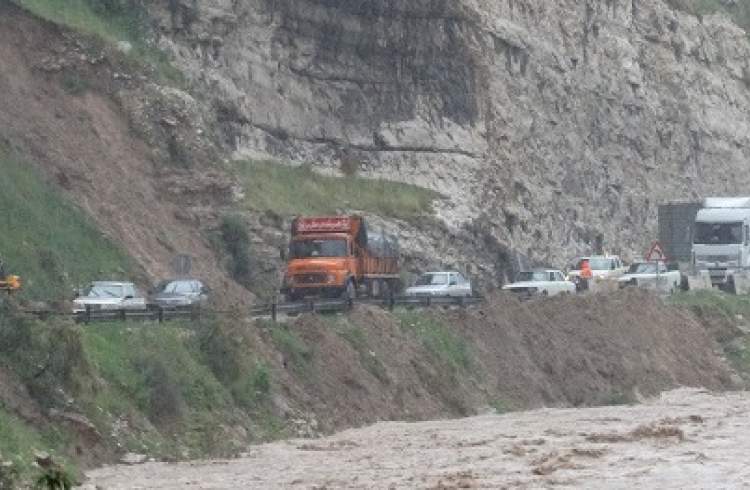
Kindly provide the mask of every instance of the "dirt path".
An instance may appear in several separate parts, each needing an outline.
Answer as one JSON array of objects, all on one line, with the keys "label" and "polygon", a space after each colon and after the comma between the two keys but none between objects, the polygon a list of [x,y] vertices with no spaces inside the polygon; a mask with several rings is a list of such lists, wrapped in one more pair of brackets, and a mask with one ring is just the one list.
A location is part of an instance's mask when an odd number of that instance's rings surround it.
[{"label": "dirt path", "polygon": [[733,488],[750,485],[750,392],[713,395],[704,391],[683,389],[664,394],[660,399],[638,406],[616,406],[586,409],[549,409],[502,415],[487,415],[460,420],[413,423],[382,423],[318,440],[292,440],[255,447],[241,459],[172,464],[164,463],[107,467],[90,472],[86,488],[330,488],[529,488],[552,487],[601,488]]}]

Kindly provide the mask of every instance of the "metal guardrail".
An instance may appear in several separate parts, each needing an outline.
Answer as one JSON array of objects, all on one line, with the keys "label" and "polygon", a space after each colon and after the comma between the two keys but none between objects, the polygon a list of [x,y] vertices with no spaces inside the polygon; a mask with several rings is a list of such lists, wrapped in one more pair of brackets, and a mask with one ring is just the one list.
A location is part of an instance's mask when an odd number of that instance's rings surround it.
[{"label": "metal guardrail", "polygon": [[392,309],[396,306],[428,307],[433,306],[467,306],[480,303],[483,299],[477,296],[467,297],[443,296],[395,296],[386,298],[329,299],[323,299],[317,298],[306,301],[283,303],[272,303],[253,307],[250,311],[252,317],[270,316],[274,322],[279,314],[293,314],[323,312],[335,312],[348,310],[357,304],[366,304],[380,306],[385,308]]},{"label": "metal guardrail", "polygon": [[[250,317],[269,317],[275,321],[279,314],[294,315],[304,313],[319,313],[347,311],[357,304],[367,304],[392,309],[396,306],[428,307],[435,306],[454,306],[463,307],[476,304],[482,301],[482,297],[422,296],[395,296],[384,298],[329,299],[315,298],[305,301],[281,303],[270,303],[252,306],[249,310]],[[98,310],[90,308],[79,312],[64,312],[49,310],[25,310],[24,312],[44,319],[55,316],[72,318],[75,322],[85,324],[101,322],[130,321],[141,321],[162,322],[179,319],[197,321],[207,315],[216,315],[220,314],[237,315],[238,311],[219,311],[210,309],[193,307],[165,308],[151,307],[145,310],[122,309],[116,310]]]}]

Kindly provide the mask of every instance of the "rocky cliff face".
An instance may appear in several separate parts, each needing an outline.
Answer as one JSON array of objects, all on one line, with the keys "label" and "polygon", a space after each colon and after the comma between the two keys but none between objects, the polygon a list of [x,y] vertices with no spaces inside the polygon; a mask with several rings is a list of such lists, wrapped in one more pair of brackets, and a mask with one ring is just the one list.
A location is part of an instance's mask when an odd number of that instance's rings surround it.
[{"label": "rocky cliff face", "polygon": [[468,247],[463,260],[479,262],[478,269],[490,271],[512,251],[559,265],[577,253],[588,252],[600,239],[609,250],[639,253],[654,235],[657,205],[666,200],[699,198],[706,195],[746,193],[750,179],[750,45],[744,32],[722,16],[698,18],[673,11],[662,0],[511,0],[500,2],[488,0],[160,0],[151,7],[161,46],[169,49],[197,87],[214,120],[216,135],[236,157],[271,157],[336,169],[343,160],[359,163],[362,174],[419,184],[442,192],[438,213],[447,231]]}]

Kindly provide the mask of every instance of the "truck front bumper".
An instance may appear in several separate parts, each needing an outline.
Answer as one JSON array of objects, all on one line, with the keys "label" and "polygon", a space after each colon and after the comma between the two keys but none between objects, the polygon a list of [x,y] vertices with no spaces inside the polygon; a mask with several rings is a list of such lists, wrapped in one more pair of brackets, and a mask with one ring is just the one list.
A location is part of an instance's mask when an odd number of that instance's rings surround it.
[{"label": "truck front bumper", "polygon": [[324,286],[314,286],[292,287],[281,288],[281,293],[291,297],[303,298],[304,297],[338,297],[344,292],[345,288],[344,286],[333,286],[328,285]]}]

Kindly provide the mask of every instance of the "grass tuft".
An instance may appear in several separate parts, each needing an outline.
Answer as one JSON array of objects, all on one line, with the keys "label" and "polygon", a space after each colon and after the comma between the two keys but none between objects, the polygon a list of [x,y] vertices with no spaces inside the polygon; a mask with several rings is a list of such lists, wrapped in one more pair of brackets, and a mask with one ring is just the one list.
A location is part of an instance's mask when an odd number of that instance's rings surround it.
[{"label": "grass tuft", "polygon": [[38,17],[87,35],[93,36],[112,45],[124,41],[131,45],[130,52],[123,53],[124,61],[137,67],[142,66],[149,66],[161,81],[177,86],[183,86],[187,83],[182,73],[172,65],[168,56],[150,43],[147,34],[148,16],[144,6],[138,2],[119,0],[11,0],[16,4]]},{"label": "grass tuft", "polygon": [[284,325],[276,324],[271,328],[271,336],[277,347],[286,357],[291,366],[301,372],[305,372],[310,366],[313,355],[313,350],[294,332]]},{"label": "grass tuft", "polygon": [[247,206],[255,210],[262,211],[271,210],[278,214],[291,215],[335,214],[343,210],[358,210],[392,218],[411,219],[434,214],[433,201],[439,197],[439,193],[416,186],[378,179],[369,179],[355,176],[339,177],[328,176],[317,173],[308,166],[300,166],[294,167],[270,161],[238,161],[236,165],[236,172],[245,188]]},{"label": "grass tuft", "polygon": [[402,328],[415,334],[421,339],[425,347],[438,359],[455,371],[468,370],[471,366],[471,360],[469,348],[467,342],[449,328],[449,326],[423,312],[406,310],[396,311],[396,315],[400,320]]}]

